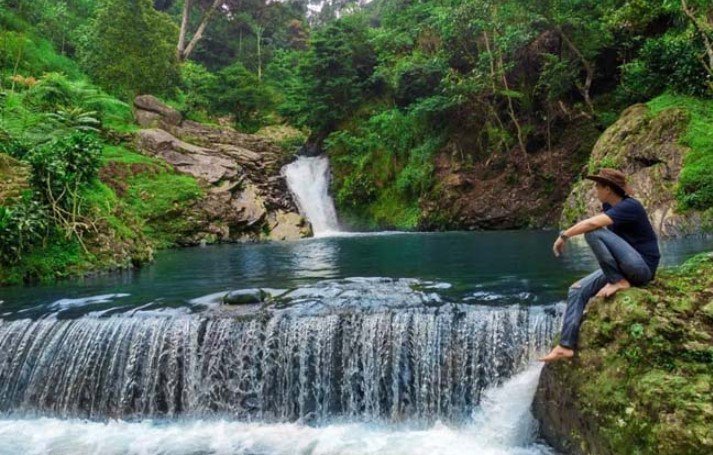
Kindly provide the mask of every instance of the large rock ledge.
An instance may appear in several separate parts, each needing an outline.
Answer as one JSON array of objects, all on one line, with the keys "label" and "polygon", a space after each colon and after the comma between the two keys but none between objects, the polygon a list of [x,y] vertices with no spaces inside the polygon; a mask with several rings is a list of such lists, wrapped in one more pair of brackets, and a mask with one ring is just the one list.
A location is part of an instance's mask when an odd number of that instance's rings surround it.
[{"label": "large rock ledge", "polygon": [[134,113],[137,123],[143,128],[136,133],[135,146],[141,153],[162,158],[179,172],[193,176],[206,187],[206,195],[192,210],[191,219],[200,220],[194,233],[180,242],[190,244],[208,241],[240,241],[264,239],[275,240],[291,240],[311,235],[311,226],[299,213],[280,170],[291,158],[278,146],[263,137],[238,132],[230,128],[207,125],[183,119],[181,114],[151,95],[141,95],[134,99]]},{"label": "large rock ledge", "polygon": [[[679,142],[690,120],[690,113],[681,108],[667,108],[654,115],[646,104],[635,104],[624,110],[619,119],[600,136],[593,148],[587,172],[595,173],[600,167],[613,167],[624,171],[629,177],[629,182],[635,192],[634,196],[646,207],[655,230],[661,237],[678,237],[698,233],[709,227],[711,212],[678,211],[675,193],[685,156],[690,149]],[[596,198],[592,182],[584,179],[574,184],[563,208],[560,225],[566,227],[583,218],[601,212],[601,205]]]},{"label": "large rock ledge", "polygon": [[556,449],[567,454],[711,454],[713,448],[713,252],[695,257],[680,267],[661,271],[655,281],[645,288],[624,291],[611,300],[595,299],[590,303],[580,334],[580,349],[574,361],[548,365],[543,369],[533,405],[533,411],[540,423],[541,436]]}]

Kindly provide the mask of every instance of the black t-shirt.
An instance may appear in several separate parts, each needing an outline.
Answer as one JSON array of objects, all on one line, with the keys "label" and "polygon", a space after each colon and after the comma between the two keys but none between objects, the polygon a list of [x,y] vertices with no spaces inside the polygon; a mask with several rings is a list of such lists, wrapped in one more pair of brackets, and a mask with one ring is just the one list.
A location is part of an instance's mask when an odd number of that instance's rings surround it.
[{"label": "black t-shirt", "polygon": [[639,201],[626,195],[620,202],[613,206],[608,203],[603,203],[602,208],[605,214],[613,220],[613,224],[607,227],[613,232],[624,239],[628,243],[638,252],[639,252],[652,271],[652,273],[655,273],[659,263],[660,255],[657,238],[643,206]]}]

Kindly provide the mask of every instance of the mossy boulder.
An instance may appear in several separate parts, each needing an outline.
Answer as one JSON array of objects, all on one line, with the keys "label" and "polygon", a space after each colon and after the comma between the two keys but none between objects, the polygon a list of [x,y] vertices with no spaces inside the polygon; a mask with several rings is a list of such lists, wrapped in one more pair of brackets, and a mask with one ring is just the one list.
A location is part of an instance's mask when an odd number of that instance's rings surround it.
[{"label": "mossy boulder", "polygon": [[[677,237],[710,229],[713,211],[679,210],[676,196],[677,188],[685,157],[691,149],[681,139],[686,135],[692,115],[685,107],[670,107],[656,112],[645,104],[635,104],[624,111],[618,120],[603,133],[594,146],[585,173],[595,173],[602,167],[616,168],[625,172],[634,191],[634,196],[646,207],[655,230],[663,237]],[[596,198],[592,182],[584,178],[575,183],[564,205],[560,221],[561,227],[566,227],[585,217],[601,212],[601,204]]]},{"label": "mossy boulder", "polygon": [[693,257],[681,267],[662,270],[654,281],[644,288],[633,288],[619,293],[610,300],[595,298],[590,302],[581,328],[579,349],[573,361],[547,365],[543,370],[533,406],[534,413],[541,423],[541,435],[564,454],[701,454],[713,452],[713,252]]}]

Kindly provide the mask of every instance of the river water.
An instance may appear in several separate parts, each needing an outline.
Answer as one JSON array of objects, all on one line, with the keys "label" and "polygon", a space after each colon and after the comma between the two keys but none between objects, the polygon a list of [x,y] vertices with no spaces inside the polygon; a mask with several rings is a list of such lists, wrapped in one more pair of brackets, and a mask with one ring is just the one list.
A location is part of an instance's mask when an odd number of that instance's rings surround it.
[{"label": "river water", "polygon": [[[563,257],[555,258],[550,249],[556,233],[549,231],[351,234],[271,244],[210,246],[160,252],[155,264],[139,270],[48,285],[0,288],[0,453],[148,453],[341,454],[482,453],[523,454],[550,453],[550,449],[536,440],[536,426],[529,411],[540,370],[534,359],[547,349],[559,326],[567,285],[596,266],[584,244],[571,243]],[[696,252],[713,248],[712,239],[692,238],[662,243],[663,265],[677,264]],[[225,306],[220,299],[229,290],[263,288],[264,303]]]}]

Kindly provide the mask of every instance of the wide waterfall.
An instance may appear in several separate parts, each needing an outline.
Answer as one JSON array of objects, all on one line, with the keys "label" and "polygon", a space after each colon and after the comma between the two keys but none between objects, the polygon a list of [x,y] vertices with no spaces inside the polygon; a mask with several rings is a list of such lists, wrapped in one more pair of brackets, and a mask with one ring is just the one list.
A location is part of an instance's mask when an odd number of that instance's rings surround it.
[{"label": "wide waterfall", "polygon": [[283,170],[289,189],[295,197],[300,211],[311,223],[315,237],[327,236],[340,231],[334,204],[329,194],[329,180],[330,176],[329,161],[325,155],[311,157],[301,156],[295,161],[285,166]]},{"label": "wide waterfall", "polygon": [[[557,306],[531,307],[516,304],[503,307],[444,302],[430,298],[428,293],[414,291],[406,307],[370,306],[356,298],[353,305],[332,307],[319,304],[299,291],[290,305],[275,305],[246,316],[225,311],[159,315],[132,312],[103,316],[87,315],[66,320],[60,316],[0,321],[0,411],[6,413],[88,418],[201,417],[209,416],[275,422],[328,422],[334,418],[392,422],[466,421],[480,402],[483,391],[523,370],[536,354],[547,348],[560,322]],[[321,290],[324,301],[329,301],[329,291]]]}]

